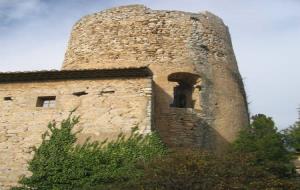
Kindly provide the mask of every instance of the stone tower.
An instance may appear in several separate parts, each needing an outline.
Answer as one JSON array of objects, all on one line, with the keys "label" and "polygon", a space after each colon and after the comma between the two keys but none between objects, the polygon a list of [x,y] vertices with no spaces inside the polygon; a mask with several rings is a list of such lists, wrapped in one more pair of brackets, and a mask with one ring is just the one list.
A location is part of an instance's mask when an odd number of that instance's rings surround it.
[{"label": "stone tower", "polygon": [[81,69],[103,69],[149,67],[153,73],[154,103],[154,128],[158,131],[164,142],[171,146],[180,146],[199,147],[217,150],[221,150],[227,142],[232,142],[241,128],[247,125],[249,121],[246,97],[243,84],[234,54],[228,29],[220,18],[208,12],[198,14],[178,11],[163,11],[153,10],[141,5],[131,5],[106,10],[84,17],[74,25],[62,69],[66,70]]}]

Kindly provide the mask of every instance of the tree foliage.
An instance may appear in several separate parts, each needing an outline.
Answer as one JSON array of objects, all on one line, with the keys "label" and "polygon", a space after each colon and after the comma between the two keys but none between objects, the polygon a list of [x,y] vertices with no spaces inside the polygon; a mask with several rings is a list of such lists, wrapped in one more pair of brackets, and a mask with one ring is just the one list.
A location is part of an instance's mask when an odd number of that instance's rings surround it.
[{"label": "tree foliage", "polygon": [[62,121],[59,128],[55,122],[50,122],[48,126],[49,132],[44,133],[42,143],[39,147],[35,149],[35,153],[33,158],[29,163],[29,169],[32,173],[32,176],[21,179],[20,183],[22,187],[14,189],[62,190],[81,189],[84,187],[90,187],[98,185],[125,183],[140,177],[143,171],[136,167],[136,162],[145,162],[155,156],[163,155],[165,152],[165,148],[156,134],[151,134],[144,136],[137,133],[136,129],[132,131],[131,135],[127,137],[121,133],[115,141],[109,142],[102,142],[102,143],[86,141],[83,145],[75,145],[76,139],[76,133],[72,133],[72,130],[79,121],[79,117],[69,116],[67,119]]},{"label": "tree foliage", "polygon": [[289,151],[285,148],[284,143],[284,138],[282,134],[278,132],[274,122],[273,122],[272,118],[266,116],[262,114],[259,114],[252,117],[252,121],[249,127],[241,131],[239,136],[233,145],[234,150],[241,153],[246,154],[250,154],[254,155],[252,163],[253,162],[255,165],[264,167],[268,171],[278,176],[284,177],[296,174],[295,173],[293,164],[291,162],[291,155]]},{"label": "tree foliage", "polygon": [[283,132],[285,136],[285,142],[288,148],[293,150],[297,152],[300,152],[300,120],[293,125],[285,130]]},{"label": "tree foliage", "polygon": [[281,178],[252,163],[253,155],[247,154],[248,155],[231,152],[224,153],[222,156],[215,155],[210,152],[206,152],[194,150],[178,150],[162,158],[154,160],[147,165],[145,165],[143,178],[140,183],[135,189],[152,190],[154,189],[159,190],[209,190],[220,190],[237,189],[241,190],[254,189],[272,189],[277,190],[284,189],[295,190],[300,188],[299,184],[296,180]]}]

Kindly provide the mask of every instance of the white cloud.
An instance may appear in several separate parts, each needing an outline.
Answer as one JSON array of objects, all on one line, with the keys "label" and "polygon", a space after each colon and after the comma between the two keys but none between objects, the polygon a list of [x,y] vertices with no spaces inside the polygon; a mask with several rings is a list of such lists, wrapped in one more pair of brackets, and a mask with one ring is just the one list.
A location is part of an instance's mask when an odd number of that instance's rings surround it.
[{"label": "white cloud", "polygon": [[39,13],[41,9],[42,5],[41,0],[0,0],[0,23],[2,22],[7,23],[12,22],[10,21],[21,19],[27,16],[29,16],[33,14]]}]

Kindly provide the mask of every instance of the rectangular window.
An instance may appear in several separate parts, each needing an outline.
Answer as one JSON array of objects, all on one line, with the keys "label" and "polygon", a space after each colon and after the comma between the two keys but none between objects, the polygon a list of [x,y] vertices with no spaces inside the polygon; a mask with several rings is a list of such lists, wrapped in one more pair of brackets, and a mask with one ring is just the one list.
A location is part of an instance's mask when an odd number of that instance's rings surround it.
[{"label": "rectangular window", "polygon": [[3,97],[4,101],[12,101],[13,100],[12,97],[4,97],[4,99]]},{"label": "rectangular window", "polygon": [[41,96],[43,97],[38,97],[36,107],[52,108],[55,107],[56,103],[56,97],[54,96]]}]

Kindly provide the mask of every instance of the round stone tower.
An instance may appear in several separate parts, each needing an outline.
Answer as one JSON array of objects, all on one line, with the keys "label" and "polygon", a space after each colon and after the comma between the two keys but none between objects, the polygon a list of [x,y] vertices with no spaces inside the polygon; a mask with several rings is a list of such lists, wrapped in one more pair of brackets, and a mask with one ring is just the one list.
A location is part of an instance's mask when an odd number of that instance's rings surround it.
[{"label": "round stone tower", "polygon": [[221,150],[228,142],[232,142],[241,128],[246,126],[249,121],[246,97],[242,80],[239,73],[228,30],[220,18],[208,12],[198,14],[178,11],[163,11],[153,10],[141,5],[131,5],[110,9],[86,16],[76,23],[73,29],[63,65],[63,70],[74,69],[94,69],[136,67],[149,67],[153,73],[154,105],[154,127],[160,134],[164,142],[171,146],[179,146],[200,147],[215,150]]}]

